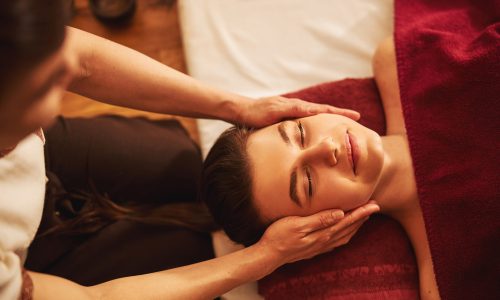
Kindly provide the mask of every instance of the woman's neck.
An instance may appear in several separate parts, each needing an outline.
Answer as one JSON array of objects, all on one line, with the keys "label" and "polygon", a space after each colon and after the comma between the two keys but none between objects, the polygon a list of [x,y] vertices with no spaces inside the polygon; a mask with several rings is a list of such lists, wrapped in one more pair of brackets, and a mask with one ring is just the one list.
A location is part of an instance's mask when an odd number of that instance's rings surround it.
[{"label": "woman's neck", "polygon": [[382,137],[382,143],[384,148],[385,156],[381,177],[372,197],[378,202],[382,213],[390,215],[395,218],[409,209],[411,203],[418,201],[417,196],[416,187],[410,152],[407,140],[405,135],[392,135]]},{"label": "woman's neck", "polygon": [[397,220],[404,228],[414,248],[420,275],[420,295],[422,299],[439,299],[439,295],[433,269],[431,256],[422,213],[417,193],[415,180],[409,147],[406,135],[401,134],[382,137],[382,141],[385,154],[384,164],[381,178],[372,198],[376,200],[381,209],[381,212],[390,216]]}]

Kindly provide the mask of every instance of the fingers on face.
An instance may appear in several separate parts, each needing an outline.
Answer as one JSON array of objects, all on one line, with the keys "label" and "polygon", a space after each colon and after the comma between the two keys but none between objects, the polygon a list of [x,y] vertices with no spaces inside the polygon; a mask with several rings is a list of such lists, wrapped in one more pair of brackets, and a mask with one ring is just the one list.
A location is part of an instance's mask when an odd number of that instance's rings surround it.
[{"label": "fingers on face", "polygon": [[347,228],[354,225],[361,221],[361,223],[367,220],[370,215],[374,213],[379,211],[379,206],[373,203],[369,203],[349,213],[339,222],[335,225],[330,228],[333,235],[337,232],[340,232]]},{"label": "fingers on face", "polygon": [[356,220],[359,219],[369,216],[374,213],[379,212],[380,208],[377,204],[371,201],[366,204],[358,208],[351,212],[351,213]]},{"label": "fingers on face", "polygon": [[363,218],[365,219],[360,220],[348,227],[332,235],[328,246],[328,250],[332,250],[336,248],[347,244],[358,231],[363,224],[368,220],[368,217]]},{"label": "fingers on face", "polygon": [[360,113],[356,111],[348,109],[339,108],[331,106],[329,106],[330,108],[329,112],[343,115],[354,120],[359,120],[360,118]]},{"label": "fingers on face", "polygon": [[342,210],[336,210],[324,211],[308,217],[296,217],[295,223],[300,232],[303,233],[302,241],[305,245],[309,245],[308,247],[312,257],[321,253],[327,252],[337,247],[347,244],[363,224],[368,220],[370,215],[380,210],[374,202],[371,202],[359,208],[344,216]]},{"label": "fingers on face", "polygon": [[366,217],[357,221],[351,225],[335,233],[335,240],[337,241],[341,241],[347,237],[352,237],[359,229],[369,218],[370,217]]},{"label": "fingers on face", "polygon": [[323,211],[319,213],[309,216],[301,218],[301,222],[300,227],[302,231],[310,233],[323,229],[328,228],[340,221],[344,216],[343,211],[339,210],[330,210],[328,211]]},{"label": "fingers on face", "polygon": [[328,112],[328,106],[326,105],[318,104],[306,101],[296,98],[291,98],[287,99],[289,105],[291,105],[291,108],[295,117],[302,117],[309,116],[324,112]]},{"label": "fingers on face", "polygon": [[376,203],[369,202],[346,215],[340,210],[333,210],[323,211],[313,215],[305,217],[298,217],[296,220],[298,228],[301,232],[310,233],[320,230],[327,230],[331,232],[331,234],[338,232],[364,219],[374,213],[379,211],[379,207]]},{"label": "fingers on face", "polygon": [[302,117],[314,115],[321,113],[331,113],[343,115],[350,118],[354,120],[360,120],[360,113],[353,110],[340,108],[326,104],[321,104],[309,102],[298,98],[292,98],[278,97],[277,100],[278,107],[280,107],[280,103],[284,105],[286,101],[288,105],[291,105],[290,112],[292,117]]},{"label": "fingers on face", "polygon": [[290,107],[290,112],[291,116],[289,117],[302,117],[311,115],[310,111],[311,107],[311,103],[295,98],[291,98],[287,100],[288,104]]},{"label": "fingers on face", "polygon": [[320,113],[328,113],[339,114],[345,116],[354,120],[359,120],[360,116],[359,112],[353,110],[340,108],[325,104],[317,104],[309,103],[308,111],[309,115],[319,114]]},{"label": "fingers on face", "polygon": [[307,245],[312,245],[309,249],[312,257],[319,254],[330,251],[340,246],[347,244],[356,233],[365,221],[369,219],[366,217],[360,220],[359,220],[350,226],[339,231],[332,233],[332,231],[327,229],[317,231],[307,235],[303,237],[303,242]]},{"label": "fingers on face", "polygon": [[351,110],[347,110],[348,115],[346,115],[347,117],[352,118],[352,119],[357,121],[358,120],[359,120],[361,116],[359,112]]},{"label": "fingers on face", "polygon": [[273,99],[272,105],[266,108],[265,110],[272,121],[271,123],[278,122],[284,119],[293,118],[297,118],[307,116],[308,110],[308,103],[300,100],[291,98],[278,97]]},{"label": "fingers on face", "polygon": [[325,104],[321,104],[309,103],[308,112],[311,116],[312,115],[323,113],[340,113],[344,110]]}]

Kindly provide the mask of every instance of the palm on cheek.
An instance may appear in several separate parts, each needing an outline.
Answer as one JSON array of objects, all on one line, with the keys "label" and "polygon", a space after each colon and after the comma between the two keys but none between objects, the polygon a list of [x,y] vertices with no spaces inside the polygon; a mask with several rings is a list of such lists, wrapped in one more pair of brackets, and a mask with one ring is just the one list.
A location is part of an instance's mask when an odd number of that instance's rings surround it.
[{"label": "palm on cheek", "polygon": [[345,218],[342,211],[336,210],[331,210],[323,211],[311,216],[303,217],[294,216],[282,218],[271,225],[266,231],[263,237],[258,243],[266,249],[275,254],[280,261],[287,263],[309,258],[328,251],[348,243],[361,226],[368,218],[372,214],[379,211],[379,206],[372,202],[370,202],[351,212]]}]

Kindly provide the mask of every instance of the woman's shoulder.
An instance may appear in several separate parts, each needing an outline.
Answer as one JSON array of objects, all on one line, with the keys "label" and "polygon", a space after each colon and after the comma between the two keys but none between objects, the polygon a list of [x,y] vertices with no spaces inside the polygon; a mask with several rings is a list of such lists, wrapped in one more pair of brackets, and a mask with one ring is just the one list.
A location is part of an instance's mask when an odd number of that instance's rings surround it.
[{"label": "woman's shoulder", "polygon": [[388,37],[380,43],[375,52],[372,61],[373,72],[382,101],[386,117],[387,127],[387,134],[406,133],[401,103],[401,102],[398,78],[395,45],[392,37]]}]

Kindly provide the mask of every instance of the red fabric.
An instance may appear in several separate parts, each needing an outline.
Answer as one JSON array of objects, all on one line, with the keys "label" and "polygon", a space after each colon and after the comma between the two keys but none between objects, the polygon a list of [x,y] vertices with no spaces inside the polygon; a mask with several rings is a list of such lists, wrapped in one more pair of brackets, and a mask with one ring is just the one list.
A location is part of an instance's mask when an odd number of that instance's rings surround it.
[{"label": "red fabric", "polygon": [[[355,299],[418,299],[418,272],[413,252],[410,243],[403,230],[397,222],[387,217],[381,216],[373,216],[368,221],[348,244],[329,253],[307,260],[284,266],[259,282],[259,291],[267,299],[336,299],[340,300]],[[289,97],[296,97],[316,103],[327,103],[341,107],[348,107],[359,111],[362,116],[360,123],[376,131],[380,134],[385,134],[385,121],[382,104],[375,83],[372,79],[347,79],[340,81],[323,84],[285,95]]]},{"label": "red fabric", "polygon": [[267,299],[285,299],[289,300],[316,299],[334,299],[338,300],[357,299],[418,299],[418,271],[411,245],[404,231],[396,221],[383,216],[372,216],[347,245],[312,259],[283,266],[272,274],[259,282],[259,292]]},{"label": "red fabric", "polygon": [[[396,31],[395,36],[399,81],[404,114],[416,176],[417,186],[428,234],[440,295],[444,299],[500,299],[498,280],[500,276],[500,180],[497,154],[500,147],[500,46],[499,3],[483,1],[428,1],[402,0],[396,2]],[[410,246],[404,235],[398,237],[393,231],[395,224],[381,230],[375,222],[391,222],[373,216],[371,223],[363,227],[347,246],[313,259],[285,266],[259,282],[259,291],[268,299],[409,299],[418,297],[416,270],[412,255],[404,254],[404,245]],[[356,109],[362,113],[361,123],[383,134],[385,130],[382,107],[373,80],[345,80],[338,82],[324,84],[287,95],[311,101]],[[399,266],[391,270],[403,270],[407,266],[416,273],[376,272],[385,265]],[[406,255],[406,259],[396,259],[397,255]]]},{"label": "red fabric", "polygon": [[423,213],[439,289],[442,299],[500,299],[500,173],[498,157],[500,144],[500,1],[460,0],[449,1],[437,0],[397,0],[395,8],[395,39],[401,97],[416,177],[418,192]]}]

